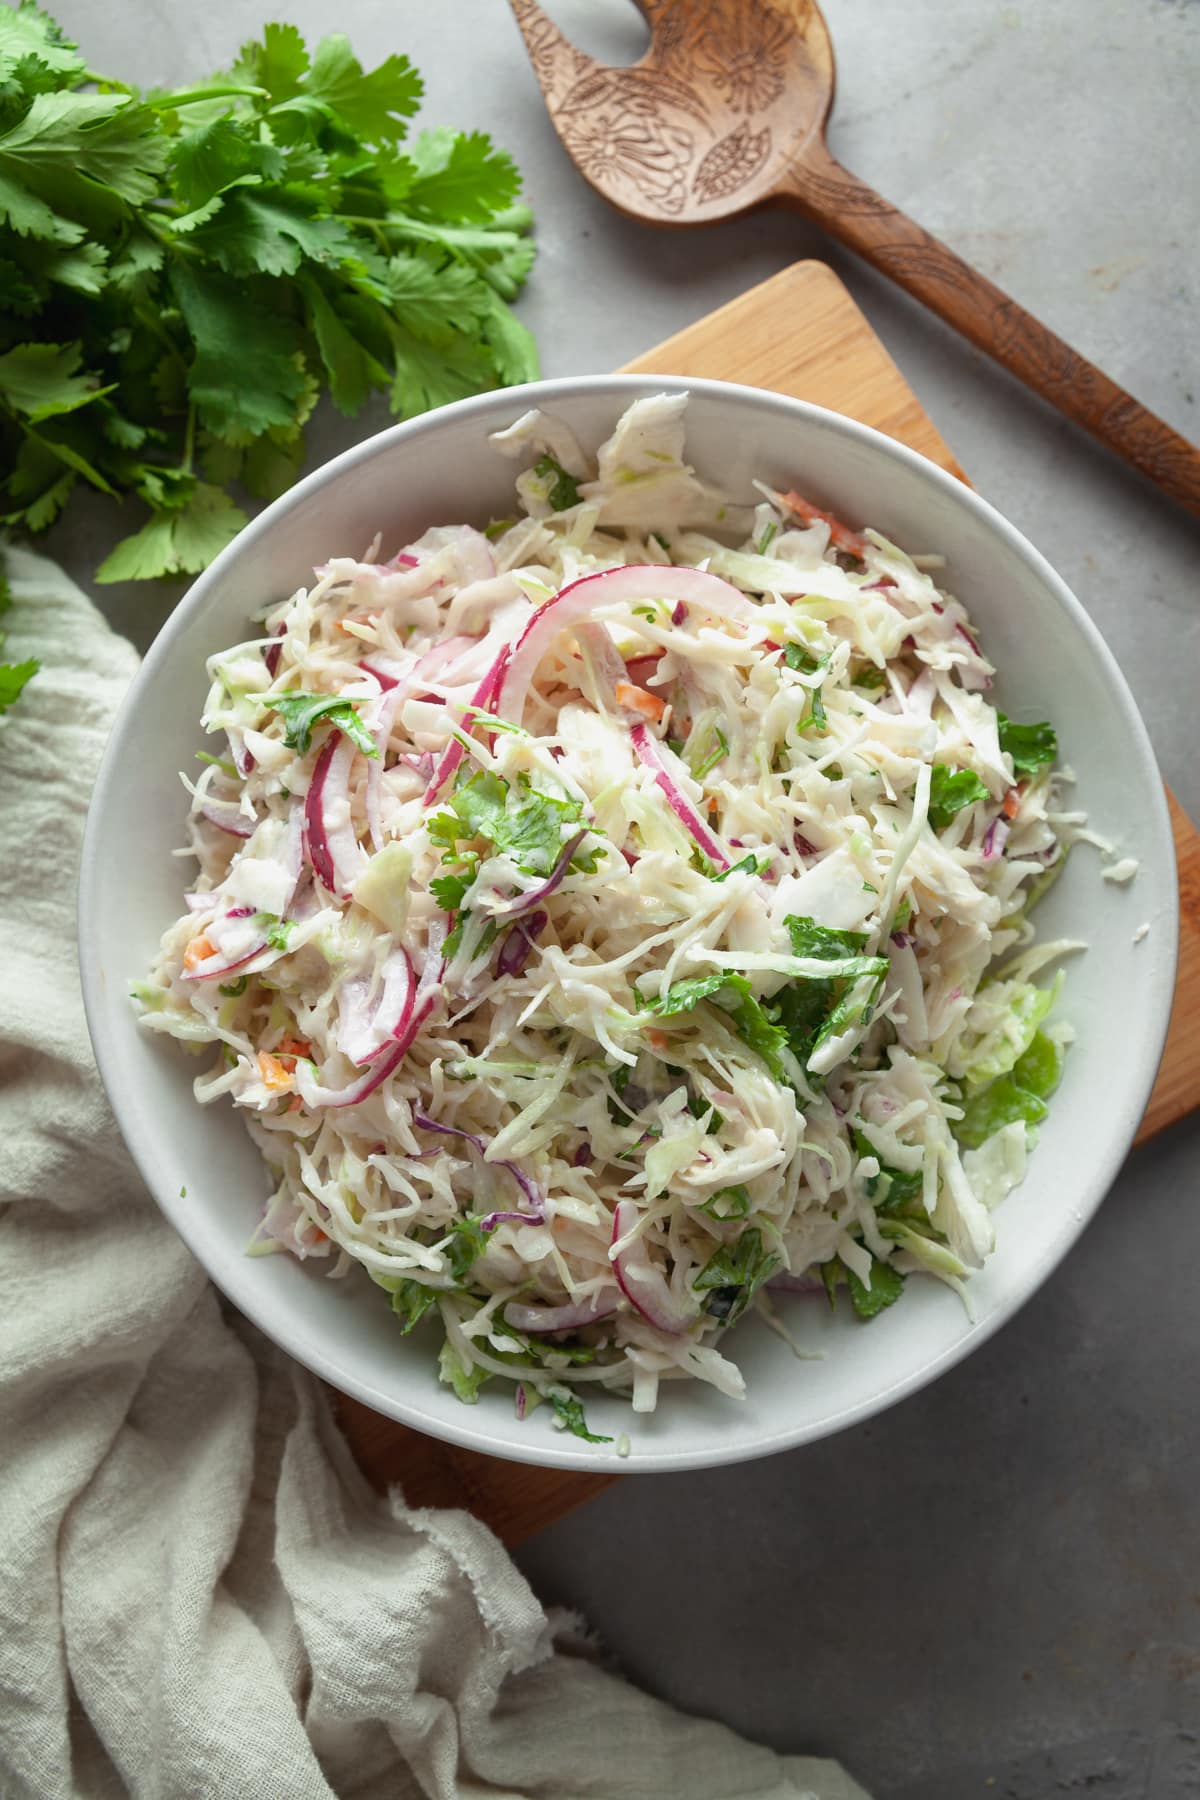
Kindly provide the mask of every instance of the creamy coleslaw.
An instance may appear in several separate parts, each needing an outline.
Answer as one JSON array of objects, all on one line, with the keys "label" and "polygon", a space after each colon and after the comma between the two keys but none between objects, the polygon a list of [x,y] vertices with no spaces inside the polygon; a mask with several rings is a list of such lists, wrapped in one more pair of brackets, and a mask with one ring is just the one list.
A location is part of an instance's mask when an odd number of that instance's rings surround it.
[{"label": "creamy coleslaw", "polygon": [[737,1399],[745,1389],[724,1334],[749,1309],[772,1314],[772,1295],[812,1289],[870,1319],[922,1275],[960,1288],[993,1249],[993,1208],[1018,1181],[1072,1034],[1048,1016],[1062,979],[1046,973],[1075,944],[1035,941],[1029,910],[1065,857],[1052,726],[1011,721],[992,699],[993,670],[962,604],[937,586],[938,557],[908,555],[872,528],[852,529],[795,493],[768,489],[740,506],[697,477],[685,458],[686,394],[637,400],[592,459],[560,421],[530,412],[492,442],[522,462],[512,519],[432,528],[385,561],[336,557],[264,617],[254,637],[212,658],[204,724],[227,744],[186,782],[195,879],[139,1000],[144,1026],[181,1039],[207,1060],[195,1094],[238,1106],[269,1170],[271,1193],[253,1246],[368,1274],[390,1297],[401,1330],[441,1328],[440,1373],[469,1402],[488,1379],[514,1380],[519,1414],[545,1401],[555,1422],[590,1438],[581,1401],[598,1386],[652,1410],[662,1380],[692,1376]]}]

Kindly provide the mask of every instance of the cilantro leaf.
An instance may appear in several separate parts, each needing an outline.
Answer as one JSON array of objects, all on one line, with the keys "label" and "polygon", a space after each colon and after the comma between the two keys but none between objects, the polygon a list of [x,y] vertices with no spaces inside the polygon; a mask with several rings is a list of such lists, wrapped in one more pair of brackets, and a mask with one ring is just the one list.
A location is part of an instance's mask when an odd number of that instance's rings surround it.
[{"label": "cilantro leaf", "polygon": [[374,741],[359,716],[352,701],[336,695],[290,693],[277,696],[265,703],[280,714],[285,724],[285,744],[301,754],[307,753],[310,745],[313,726],[322,719],[338,728],[369,756],[379,755]]},{"label": "cilantro leaf", "polygon": [[846,1275],[851,1300],[858,1317],[865,1321],[872,1319],[902,1296],[905,1278],[901,1272],[876,1258],[872,1262],[870,1286],[865,1285],[853,1271],[847,1268]]},{"label": "cilantro leaf", "polygon": [[447,912],[455,912],[461,907],[464,896],[472,884],[474,877],[473,872],[465,874],[448,874],[433,878],[429,883],[430,891],[440,907]]},{"label": "cilantro leaf", "polygon": [[1023,725],[1014,723],[1002,712],[998,712],[998,731],[1000,748],[1011,756],[1017,777],[1031,775],[1040,768],[1054,762],[1058,753],[1057,737],[1053,726],[1047,722]]},{"label": "cilantro leaf", "polygon": [[449,1240],[443,1251],[446,1262],[456,1282],[462,1283],[471,1267],[487,1248],[487,1237],[478,1218],[467,1216],[456,1220],[451,1224]]},{"label": "cilantro leaf", "polygon": [[520,181],[510,158],[481,132],[427,131],[407,156],[398,149],[421,97],[421,77],[402,54],[365,69],[345,36],[334,33],[309,48],[294,25],[268,24],[227,75],[149,96],[89,70],[72,43],[35,5],[0,8],[0,319],[0,450],[5,524],[40,532],[58,516],[80,480],[108,496],[137,495],[151,514],[104,562],[100,579],[118,582],[200,570],[245,522],[232,482],[262,500],[294,482],[304,462],[303,428],[324,388],[348,415],[379,390],[401,416],[538,373],[532,336],[507,308],[533,263],[529,210],[513,203]]},{"label": "cilantro leaf", "polygon": [[839,1286],[846,1285],[852,1305],[861,1321],[869,1321],[902,1296],[905,1277],[889,1264],[873,1258],[869,1287],[837,1256],[820,1265],[820,1273],[832,1306],[836,1304],[836,1292]]},{"label": "cilantro leaf", "polygon": [[580,497],[578,483],[552,455],[545,453],[534,463],[534,473],[551,484],[547,492],[547,502],[554,512],[566,510],[578,504]]},{"label": "cilantro leaf", "polygon": [[452,812],[435,815],[427,826],[434,842],[453,849],[461,840],[482,837],[489,840],[497,852],[509,855],[521,872],[549,876],[563,850],[571,827],[583,827],[582,802],[557,797],[529,787],[510,789],[509,784],[489,770],[479,770],[456,788],[449,802]]},{"label": "cilantro leaf", "polygon": [[408,1335],[425,1315],[438,1304],[438,1291],[426,1284],[412,1279],[401,1281],[392,1294],[391,1304],[393,1312],[403,1321],[401,1335]]},{"label": "cilantro leaf", "polygon": [[778,1082],[784,1079],[782,1053],[788,1046],[787,1034],[767,1013],[753,994],[748,979],[735,973],[720,972],[711,976],[686,979],[671,985],[663,995],[643,1006],[643,1010],[659,1016],[670,1016],[693,1010],[702,1000],[712,1000],[729,1015],[735,1032],[765,1064]]},{"label": "cilantro leaf", "polygon": [[197,573],[204,569],[247,522],[246,515],[219,487],[195,481],[188,498],[178,507],[156,513],[140,530],[120,542],[98,568],[94,579],[101,584],[181,573]]},{"label": "cilantro leaf", "polygon": [[113,390],[111,386],[102,388],[90,377],[76,373],[82,354],[81,344],[56,345],[45,343],[23,343],[0,356],[0,397],[12,410],[25,414],[34,425],[44,419],[72,411]]},{"label": "cilantro leaf", "polygon": [[583,1405],[580,1399],[573,1394],[551,1388],[547,1395],[555,1413],[569,1432],[589,1443],[609,1443],[613,1441],[611,1436],[592,1433],[587,1426]]},{"label": "cilantro leaf", "polygon": [[6,711],[18,698],[28,683],[38,672],[41,666],[37,659],[31,658],[16,664],[0,663],[0,713]]},{"label": "cilantro leaf", "polygon": [[1001,1074],[966,1100],[962,1118],[954,1127],[956,1137],[965,1147],[976,1148],[1005,1126],[1020,1119],[1030,1126],[1038,1125],[1048,1114],[1047,1101],[1059,1084],[1065,1060],[1062,1048],[1039,1030],[1035,1034],[1027,1050],[1018,1058],[1011,1071]]},{"label": "cilantro leaf", "polygon": [[780,1257],[763,1249],[761,1231],[753,1227],[744,1230],[732,1246],[722,1246],[709,1259],[692,1283],[695,1292],[708,1292],[710,1297],[705,1304],[704,1311],[730,1325],[744,1312],[757,1291],[779,1265]]},{"label": "cilantro leaf", "polygon": [[923,1196],[923,1171],[900,1171],[886,1165],[866,1132],[856,1126],[853,1133],[856,1151],[860,1159],[874,1157],[880,1164],[879,1173],[866,1181],[866,1193],[881,1214],[895,1215]]},{"label": "cilantro leaf", "polygon": [[796,977],[773,998],[772,1011],[798,1061],[806,1067],[822,1046],[868,1016],[889,966],[887,958],[860,955],[866,939],[863,933],[820,926],[809,916],[790,915],[785,919],[795,956],[839,965],[827,976]]},{"label": "cilantro leaf", "polygon": [[944,829],[958,812],[967,806],[989,798],[988,790],[977,774],[969,770],[955,770],[944,764],[934,764],[932,770],[928,814],[931,825],[938,831]]},{"label": "cilantro leaf", "polygon": [[464,224],[482,224],[511,204],[520,188],[520,176],[510,156],[495,149],[486,133],[456,134],[442,130],[423,132],[415,146],[412,157],[417,173],[407,196],[408,204],[415,210]]},{"label": "cilantro leaf", "polygon": [[87,66],[77,53],[75,45],[52,19],[29,0],[21,0],[17,8],[5,8],[0,15],[0,78],[7,80],[26,58],[31,58],[59,76],[81,76]]},{"label": "cilantro leaf", "polygon": [[821,926],[812,917],[803,915],[788,915],[785,920],[794,956],[829,961],[839,961],[857,956],[865,946],[868,937],[864,933]]},{"label": "cilantro leaf", "polygon": [[747,1189],[740,1185],[719,1190],[700,1206],[699,1210],[722,1222],[743,1218],[750,1212],[751,1200]]}]

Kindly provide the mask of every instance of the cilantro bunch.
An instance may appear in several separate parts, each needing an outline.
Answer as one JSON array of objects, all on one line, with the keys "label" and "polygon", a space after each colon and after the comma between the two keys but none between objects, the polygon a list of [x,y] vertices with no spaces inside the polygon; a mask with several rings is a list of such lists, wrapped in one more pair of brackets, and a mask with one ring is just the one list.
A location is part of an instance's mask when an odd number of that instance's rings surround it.
[{"label": "cilantro bunch", "polygon": [[428,131],[400,150],[423,90],[419,74],[401,54],[365,72],[342,35],[325,36],[310,52],[295,26],[270,23],[227,73],[179,92],[146,92],[93,73],[56,24],[30,0],[0,10],[0,518],[35,533],[53,522],[79,483],[138,504],[136,526],[98,569],[103,582],[200,571],[246,521],[235,493],[270,500],[296,479],[304,455],[304,427],[323,391],[350,416],[377,390],[402,417],[480,390],[533,378],[539,373],[532,337],[507,308],[533,263],[528,210],[513,204],[521,181],[512,160],[480,132]]}]

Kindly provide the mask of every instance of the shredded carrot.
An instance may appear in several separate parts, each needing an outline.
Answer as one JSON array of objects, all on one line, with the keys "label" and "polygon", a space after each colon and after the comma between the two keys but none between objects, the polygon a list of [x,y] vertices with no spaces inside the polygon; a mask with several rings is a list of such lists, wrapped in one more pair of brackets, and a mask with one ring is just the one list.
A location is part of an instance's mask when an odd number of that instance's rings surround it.
[{"label": "shredded carrot", "polygon": [[191,940],[186,949],[183,958],[184,967],[189,970],[193,969],[215,953],[215,948],[206,935],[202,934]]},{"label": "shredded carrot", "polygon": [[1005,817],[1010,820],[1016,817],[1020,807],[1021,797],[1021,791],[1019,787],[1013,787],[1006,792],[1002,804],[1002,812]]},{"label": "shredded carrot", "polygon": [[822,521],[828,525],[830,532],[830,542],[835,548],[860,557],[865,554],[867,547],[866,539],[861,534],[850,529],[834,515],[817,507],[793,490],[781,497],[782,504],[797,517],[807,524]]},{"label": "shredded carrot", "polygon": [[646,1038],[651,1047],[658,1051],[664,1051],[669,1047],[670,1041],[668,1034],[656,1028],[649,1028],[645,1033]]},{"label": "shredded carrot", "polygon": [[284,1110],[290,1113],[301,1109],[304,1104],[299,1094],[293,1094]]},{"label": "shredded carrot", "polygon": [[275,1091],[285,1091],[291,1087],[291,1073],[282,1060],[267,1052],[258,1052],[257,1060],[262,1080],[266,1087]]},{"label": "shredded carrot", "polygon": [[620,681],[615,684],[615,696],[618,703],[640,713],[647,718],[656,721],[661,720],[666,710],[666,702],[659,697],[629,682]]},{"label": "shredded carrot", "polygon": [[292,1056],[310,1057],[312,1048],[311,1043],[299,1036],[286,1035],[280,1041],[276,1048],[276,1054],[284,1054]]}]

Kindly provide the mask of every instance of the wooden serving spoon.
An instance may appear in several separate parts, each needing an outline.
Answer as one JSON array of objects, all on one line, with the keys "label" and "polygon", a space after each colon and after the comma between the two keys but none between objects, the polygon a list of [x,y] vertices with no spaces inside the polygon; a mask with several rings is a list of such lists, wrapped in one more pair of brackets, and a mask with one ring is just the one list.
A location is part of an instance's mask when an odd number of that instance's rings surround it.
[{"label": "wooden serving spoon", "polygon": [[718,222],[775,200],[789,204],[855,250],[1196,515],[1200,513],[1200,451],[969,265],[836,162],[823,135],[834,97],[835,56],[816,0],[634,0],[652,28],[648,53],[632,67],[608,67],[571,45],[536,0],[510,0],[556,130],[580,172],[601,195],[637,221],[676,226]]}]

